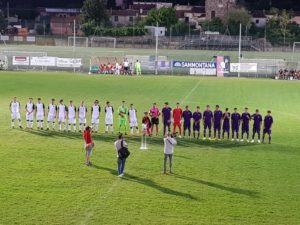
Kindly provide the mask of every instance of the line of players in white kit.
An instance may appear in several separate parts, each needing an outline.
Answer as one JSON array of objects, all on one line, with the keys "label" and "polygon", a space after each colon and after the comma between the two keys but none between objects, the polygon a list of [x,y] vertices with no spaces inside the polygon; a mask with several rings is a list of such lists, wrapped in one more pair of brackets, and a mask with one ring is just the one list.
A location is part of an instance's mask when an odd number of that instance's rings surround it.
[{"label": "line of players in white kit", "polygon": [[[200,133],[200,120],[203,119],[203,124],[204,128],[203,139],[206,140],[206,130],[208,129],[208,136],[211,140],[211,129],[214,128],[214,139],[221,139],[221,126],[223,130],[222,137],[224,140],[224,134],[227,133],[227,140],[229,138],[230,126],[232,131],[232,142],[236,135],[236,140],[240,141],[239,137],[240,121],[242,121],[242,134],[241,141],[243,141],[244,134],[248,135],[245,140],[249,142],[249,123],[252,118],[254,122],[253,124],[252,143],[256,133],[258,136],[258,141],[260,144],[260,133],[262,122],[264,122],[263,137],[263,142],[266,134],[269,136],[269,143],[271,143],[271,131],[273,120],[269,109],[263,121],[258,109],[251,117],[246,108],[244,113],[240,115],[235,107],[233,114],[229,113],[227,107],[224,113],[219,109],[219,105],[216,105],[216,109],[213,113],[208,105],[202,116],[199,105],[193,114],[186,105],[184,112],[180,107],[178,102],[172,112],[167,102],[161,112],[154,102],[150,111],[151,121],[146,111],[142,120],[142,130],[144,135],[152,136],[154,126],[156,126],[156,135],[158,135],[159,116],[162,115],[164,131],[164,136],[168,127],[169,132],[171,131],[170,126],[173,122],[173,132],[175,135],[177,126],[179,130],[179,137],[181,137],[182,123],[183,119],[183,133],[185,137],[187,129],[189,138],[191,134],[191,121],[193,118],[193,132],[195,139],[198,132],[197,138],[199,139]],[[48,106],[47,123],[47,130],[54,129],[57,119],[59,131],[66,131],[68,124],[68,130],[70,133],[72,126],[75,133],[77,128],[77,117],[80,133],[85,127],[87,122],[86,118],[88,110],[83,100],[78,108],[74,105],[72,99],[67,107],[61,98],[57,106],[54,98]],[[46,114],[45,106],[40,97],[35,105],[32,100],[34,99],[30,98],[25,107],[26,115],[27,128],[32,129],[35,116],[38,129],[44,129],[44,118]],[[119,118],[119,134],[123,128],[126,135],[127,123],[127,117],[129,120],[130,131],[132,135],[134,129],[139,132],[138,126],[137,111],[132,104],[127,108],[124,100],[117,111]],[[98,133],[98,131],[101,108],[97,99],[91,107],[91,122],[92,132]],[[109,129],[113,134],[113,119],[114,109],[110,102],[106,102],[105,110],[105,116],[106,134]],[[15,120],[19,120],[19,127],[21,128],[20,104],[15,97],[10,104],[10,108],[12,120],[12,127],[13,129]]]},{"label": "line of players in white kit", "polygon": [[[74,104],[72,100],[68,106],[65,105],[63,99],[60,100],[57,106],[54,99],[52,99],[47,109],[46,131],[50,129],[55,130],[56,121],[58,122],[58,131],[64,131],[68,130],[69,132],[73,129],[75,133],[77,129],[77,117],[78,119],[78,125],[79,132],[83,131],[86,125],[87,121],[86,119],[88,110],[83,100],[78,108]],[[45,105],[39,97],[37,100],[37,104],[33,103],[33,98],[29,98],[29,100],[25,106],[26,114],[26,128],[33,129],[33,123],[35,118],[37,125],[37,129],[43,130],[46,113]],[[118,110],[119,116],[119,132],[123,126],[126,134],[126,122],[123,118],[127,117],[128,113],[131,131],[132,134],[134,129],[136,129],[138,134],[137,112],[132,103],[128,111],[125,105],[125,101],[124,100]],[[22,128],[20,111],[21,105],[15,96],[9,106],[11,114],[11,127],[14,128],[16,120],[20,128]],[[98,100],[95,100],[91,108],[91,122],[92,132],[98,132],[101,108]],[[113,134],[113,119],[114,109],[108,100],[105,107],[105,116],[106,134],[110,130]]]}]

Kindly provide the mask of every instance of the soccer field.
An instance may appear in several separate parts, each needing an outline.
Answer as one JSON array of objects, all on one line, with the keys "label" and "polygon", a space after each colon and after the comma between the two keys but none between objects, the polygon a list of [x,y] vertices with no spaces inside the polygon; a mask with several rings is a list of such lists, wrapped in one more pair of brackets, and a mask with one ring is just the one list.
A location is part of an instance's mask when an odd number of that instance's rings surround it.
[{"label": "soccer field", "polygon": [[[299,138],[300,122],[299,116],[300,82],[227,78],[225,79],[194,77],[171,77],[167,76],[127,77],[92,76],[80,74],[24,72],[1,72],[0,77],[0,179],[0,224],[154,224],[243,224],[296,225],[300,224],[300,142]],[[163,143],[162,136],[152,138],[149,142],[150,150],[139,150],[141,140],[139,136],[127,137],[131,154],[127,161],[124,178],[117,177],[116,153],[113,144],[117,135],[104,134],[104,113],[100,117],[100,134],[94,136],[96,148],[92,156],[93,166],[88,168],[84,163],[83,141],[81,134],[46,131],[10,129],[9,103],[15,95],[21,103],[23,123],[25,126],[25,107],[28,97],[33,97],[35,101],[40,96],[47,106],[51,98],[69,100],[74,100],[76,105],[83,99],[89,107],[95,99],[99,99],[101,106],[109,99],[116,109],[124,99],[129,104],[134,103],[138,111],[139,123],[143,112],[148,110],[154,101],[161,107],[166,100],[174,107],[178,100],[183,108],[187,103],[193,111],[198,104],[203,112],[206,104],[214,105],[220,104],[222,111],[226,106],[232,110],[235,106],[241,111],[247,105],[252,114],[257,107],[264,114],[268,109],[272,110],[274,120],[272,144],[255,144],[224,141],[210,141],[179,139],[175,151],[173,165],[174,175],[163,175]],[[115,125],[118,117],[115,113]]]}]

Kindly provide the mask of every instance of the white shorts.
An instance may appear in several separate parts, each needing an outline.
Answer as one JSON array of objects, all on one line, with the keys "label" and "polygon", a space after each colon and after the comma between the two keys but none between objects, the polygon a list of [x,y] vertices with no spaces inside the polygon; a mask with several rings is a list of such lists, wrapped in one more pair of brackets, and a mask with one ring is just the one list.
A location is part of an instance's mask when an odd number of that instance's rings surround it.
[{"label": "white shorts", "polygon": [[50,122],[55,122],[56,118],[56,116],[51,114],[48,114],[48,116],[47,121]]},{"label": "white shorts", "polygon": [[29,114],[30,113],[26,113],[26,120],[29,121],[33,121],[34,115],[33,113]]},{"label": "white shorts", "polygon": [[131,120],[130,123],[130,127],[138,127],[138,122],[135,120]]},{"label": "white shorts", "polygon": [[36,116],[36,120],[39,121],[43,121],[44,119],[44,115],[42,114],[37,114]]},{"label": "white shorts", "polygon": [[11,113],[11,119],[13,120],[18,119],[16,120],[20,120],[21,116],[20,117],[20,113]]},{"label": "white shorts", "polygon": [[79,118],[79,124],[86,124],[86,118]]},{"label": "white shorts", "polygon": [[68,121],[69,124],[76,124],[76,118],[72,117],[74,118],[69,118]]},{"label": "white shorts", "polygon": [[146,124],[142,124],[142,129],[145,130],[147,129],[147,125]]},{"label": "white shorts", "polygon": [[60,115],[58,119],[58,122],[64,122],[62,123],[66,122],[66,120],[65,116]]},{"label": "white shorts", "polygon": [[91,123],[94,124],[99,124],[99,118],[92,118],[92,119]]},{"label": "white shorts", "polygon": [[106,125],[112,125],[113,123],[113,117],[106,117],[105,122]]}]

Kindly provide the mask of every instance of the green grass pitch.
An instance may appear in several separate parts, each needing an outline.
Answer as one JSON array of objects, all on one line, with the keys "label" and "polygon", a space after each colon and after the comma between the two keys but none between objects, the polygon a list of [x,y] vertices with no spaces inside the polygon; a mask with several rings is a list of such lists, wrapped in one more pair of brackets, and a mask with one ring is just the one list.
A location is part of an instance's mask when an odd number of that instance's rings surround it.
[{"label": "green grass pitch", "polygon": [[[189,77],[115,77],[62,73],[16,72],[1,72],[0,80],[0,224],[154,224],[244,224],[295,225],[300,224],[300,144],[299,136],[300,122],[299,116],[300,82],[227,78],[225,79]],[[164,101],[169,101],[173,107],[177,100],[183,106],[187,104],[193,109],[199,104],[203,111],[205,104],[220,104],[223,109],[237,107],[241,110],[247,105],[252,113],[258,107],[264,115],[267,109],[272,109],[274,120],[272,145],[260,144],[235,143],[224,141],[199,141],[180,139],[174,155],[174,175],[162,175],[163,145],[162,136],[152,138],[149,144],[150,150],[140,151],[140,137],[127,137],[132,155],[128,159],[123,180],[116,176],[116,156],[113,143],[117,136],[104,134],[104,114],[101,114],[100,125],[101,133],[94,137],[96,148],[92,157],[93,167],[84,166],[83,140],[80,134],[68,134],[55,132],[29,131],[10,128],[9,102],[15,95],[22,103],[22,116],[24,125],[24,107],[28,97],[41,97],[47,106],[51,98],[68,100],[73,99],[77,105],[83,98],[89,107],[95,99],[99,99],[102,105],[109,99],[116,109],[123,99],[137,107],[140,121],[142,113],[156,101],[161,108]]]}]

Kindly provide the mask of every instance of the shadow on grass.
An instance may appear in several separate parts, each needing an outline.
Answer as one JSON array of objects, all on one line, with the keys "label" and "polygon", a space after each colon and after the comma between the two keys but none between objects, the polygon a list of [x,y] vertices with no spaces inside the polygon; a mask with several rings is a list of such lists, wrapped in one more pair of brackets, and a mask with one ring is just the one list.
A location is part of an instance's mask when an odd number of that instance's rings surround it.
[{"label": "shadow on grass", "polygon": [[225,191],[237,194],[244,195],[251,197],[257,198],[259,193],[259,192],[254,191],[245,189],[230,187],[229,187],[219,184],[207,181],[202,180],[189,177],[181,175],[175,175],[175,177],[181,179],[185,180],[190,181],[211,187]]},{"label": "shadow on grass", "polygon": [[[199,199],[189,194],[173,190],[169,188],[165,187],[162,186],[150,179],[149,179],[138,177],[137,176],[126,173],[122,179],[130,182],[134,182],[140,184],[150,187],[159,191],[166,194],[171,195],[177,196],[192,200],[197,201],[199,201]],[[104,170],[109,172],[113,175],[117,176],[117,171],[110,168],[94,165],[92,167],[97,169]]]},{"label": "shadow on grass", "polygon": [[[205,141],[194,139],[187,139],[181,138],[183,139],[177,139],[178,146],[184,148],[196,147],[205,148],[211,147],[217,149],[223,149],[244,148],[247,146],[254,146],[253,144],[245,143],[240,143],[228,141],[227,140],[223,141]],[[25,129],[21,131],[31,134],[36,135],[47,138],[63,138],[74,139],[74,140],[78,139],[78,141],[82,142],[82,134],[78,132],[77,133],[71,132],[48,131],[44,130],[29,130]],[[110,134],[106,134],[100,133],[102,134],[92,134],[93,139],[96,141],[100,141],[113,144],[117,138],[117,134],[114,135]],[[148,139],[148,145],[154,145],[163,146],[163,137],[153,137]],[[141,142],[141,136],[125,136],[125,138],[131,145],[131,143],[139,145]]]}]

